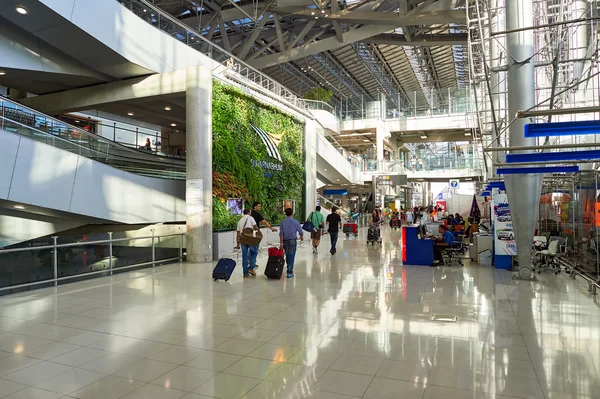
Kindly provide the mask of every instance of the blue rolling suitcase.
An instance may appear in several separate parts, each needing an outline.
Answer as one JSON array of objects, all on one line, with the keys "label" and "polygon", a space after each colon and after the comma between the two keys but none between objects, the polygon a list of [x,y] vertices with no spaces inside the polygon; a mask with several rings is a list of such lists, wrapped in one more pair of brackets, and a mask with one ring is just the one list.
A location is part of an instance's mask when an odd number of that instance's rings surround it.
[{"label": "blue rolling suitcase", "polygon": [[236,262],[232,259],[226,258],[221,258],[217,263],[213,271],[212,276],[214,281],[219,280],[223,280],[228,281],[230,278],[236,266]]}]

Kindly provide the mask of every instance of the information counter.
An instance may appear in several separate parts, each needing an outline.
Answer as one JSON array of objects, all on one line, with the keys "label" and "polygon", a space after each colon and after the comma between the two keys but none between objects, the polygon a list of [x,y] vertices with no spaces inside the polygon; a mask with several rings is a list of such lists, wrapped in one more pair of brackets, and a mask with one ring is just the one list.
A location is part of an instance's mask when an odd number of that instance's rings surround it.
[{"label": "information counter", "polygon": [[404,265],[427,266],[433,265],[434,258],[433,254],[434,240],[428,239],[422,239],[419,225],[414,225],[410,226],[402,226],[402,260]]}]

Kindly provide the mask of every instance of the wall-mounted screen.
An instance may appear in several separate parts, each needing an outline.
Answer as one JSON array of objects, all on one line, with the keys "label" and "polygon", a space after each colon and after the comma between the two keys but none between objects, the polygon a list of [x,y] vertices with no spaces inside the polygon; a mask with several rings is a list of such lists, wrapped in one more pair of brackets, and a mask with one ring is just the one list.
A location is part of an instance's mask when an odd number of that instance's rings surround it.
[{"label": "wall-mounted screen", "polygon": [[240,215],[243,214],[244,204],[244,200],[239,198],[229,198],[227,201],[227,208],[232,214],[236,214]]}]

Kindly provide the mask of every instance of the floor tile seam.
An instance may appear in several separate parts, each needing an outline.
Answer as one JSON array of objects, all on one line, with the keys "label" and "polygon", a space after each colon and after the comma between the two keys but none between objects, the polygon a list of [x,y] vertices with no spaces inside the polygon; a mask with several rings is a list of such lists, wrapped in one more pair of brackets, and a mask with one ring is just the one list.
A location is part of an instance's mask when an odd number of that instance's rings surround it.
[{"label": "floor tile seam", "polygon": [[263,378],[262,377],[261,381],[266,381],[266,378],[272,374],[284,364],[287,362],[283,361],[278,361],[267,359],[256,358],[247,356],[244,356],[233,364],[228,367],[225,369],[216,373],[223,373],[225,374],[248,378],[260,379],[261,378],[252,377],[246,376],[248,375],[236,374],[235,372],[227,371],[228,370],[236,364],[243,360],[244,358],[248,358],[260,360],[269,361],[277,363],[277,367],[276,367],[268,374]]},{"label": "floor tile seam", "polygon": [[475,393],[493,394],[495,395],[497,394],[503,396],[503,397],[519,399],[526,399],[526,398],[519,396],[508,395],[508,394],[496,392],[488,392],[480,390],[472,390],[453,387],[442,385],[435,384],[431,383],[428,382],[426,386],[425,385],[425,390],[430,386],[441,388],[452,389],[464,392]]},{"label": "floor tile seam", "polygon": [[[517,327],[518,327],[521,338],[525,344],[525,349],[528,355],[529,360],[532,365],[534,364],[533,357],[532,359],[531,353],[524,338],[524,335],[520,325],[519,325],[517,321]],[[537,369],[534,365],[534,373],[535,373],[538,384],[538,385],[542,391],[542,395],[546,398],[546,395],[541,387],[542,387],[542,382]],[[516,320],[516,315],[514,310],[515,309],[511,307],[512,311],[515,318]]]},{"label": "floor tile seam", "polygon": [[78,367],[67,366],[72,368],[52,377],[46,379],[29,386],[34,388],[44,390],[61,395],[68,396],[78,390],[88,386],[110,375],[110,374],[101,373],[97,371],[82,369],[85,371],[91,372],[102,375],[102,377],[95,381],[75,390],[70,392],[65,395],[60,392],[51,391],[47,389],[41,388],[37,385],[39,385],[70,372],[74,370],[82,370]]},{"label": "floor tile seam", "polygon": [[[74,346],[78,346],[77,348],[53,357],[49,359],[44,359],[34,358],[36,359],[44,361],[48,361],[54,363],[72,367],[74,366],[67,365],[62,363],[54,362],[52,360],[62,356],[67,355],[80,349],[84,348],[84,347],[76,345],[73,345]],[[73,344],[66,344],[68,345],[72,345]]]},{"label": "floor tile seam", "polygon": [[[31,385],[27,385],[19,383],[17,383],[24,386],[24,387],[8,395],[9,396],[16,394],[30,388],[36,389],[51,393],[55,394],[57,392],[50,391],[46,389],[41,388]],[[6,380],[6,381],[13,382],[15,381]],[[59,393],[57,394],[61,395],[63,394]],[[4,396],[0,397],[3,398],[4,398]],[[62,397],[63,396],[59,397],[62,398]],[[0,378],[1,380],[1,376]]]},{"label": "floor tile seam", "polygon": [[[378,373],[385,361],[385,359],[384,359],[379,366],[376,371],[373,375],[371,380],[364,393],[361,398],[365,398],[365,396],[367,393]],[[378,377],[381,378],[385,378],[383,377]],[[423,396],[422,397],[423,399]]]}]

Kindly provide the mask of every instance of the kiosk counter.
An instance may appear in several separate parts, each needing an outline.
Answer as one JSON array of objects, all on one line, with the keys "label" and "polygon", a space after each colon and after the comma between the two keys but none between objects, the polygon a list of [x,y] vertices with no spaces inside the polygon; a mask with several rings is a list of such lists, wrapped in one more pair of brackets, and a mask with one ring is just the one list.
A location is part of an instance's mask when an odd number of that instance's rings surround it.
[{"label": "kiosk counter", "polygon": [[414,225],[410,226],[402,226],[402,260],[404,265],[429,266],[433,264],[434,258],[434,240],[424,238],[424,226]]}]

